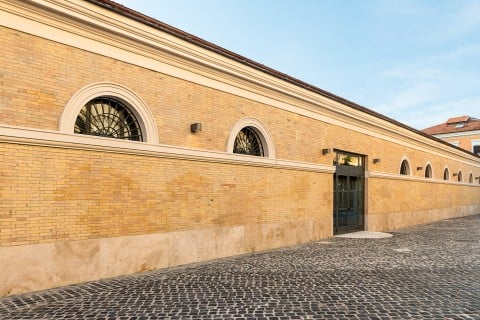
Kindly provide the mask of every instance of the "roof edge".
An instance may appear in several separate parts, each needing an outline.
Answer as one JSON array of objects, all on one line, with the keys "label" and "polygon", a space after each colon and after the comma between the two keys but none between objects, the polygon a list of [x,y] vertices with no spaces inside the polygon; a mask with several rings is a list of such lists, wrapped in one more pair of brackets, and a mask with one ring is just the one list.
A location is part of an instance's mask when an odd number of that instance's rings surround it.
[{"label": "roof edge", "polygon": [[302,88],[318,94],[350,107],[378,118],[422,136],[458,150],[470,155],[480,158],[480,156],[461,148],[457,147],[426,133],[365,107],[339,96],[274,69],[238,54],[198,37],[153,18],[115,2],[110,0],[84,0],[90,3],[94,4],[141,23],[167,33],[188,42],[223,56],[290,83]]}]

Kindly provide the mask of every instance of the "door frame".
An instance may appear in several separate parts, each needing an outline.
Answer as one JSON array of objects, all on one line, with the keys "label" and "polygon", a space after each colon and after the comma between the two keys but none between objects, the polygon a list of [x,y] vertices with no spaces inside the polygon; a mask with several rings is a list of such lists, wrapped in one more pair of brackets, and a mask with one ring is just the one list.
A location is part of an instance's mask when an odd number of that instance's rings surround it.
[{"label": "door frame", "polygon": [[[366,184],[365,164],[366,156],[364,155],[339,150],[335,150],[335,157],[334,164],[336,168],[333,178],[333,231],[334,235],[339,234],[365,230]],[[343,176],[347,177],[347,191],[352,191],[347,193],[347,203],[350,203],[350,197],[353,192],[358,192],[358,190],[351,190],[350,185],[350,178],[353,177],[360,179],[360,194],[356,195],[360,198],[359,206],[354,208],[358,220],[358,214],[362,217],[354,224],[350,225],[349,220],[349,215],[347,212],[347,221],[346,226],[338,226],[339,216],[339,209],[338,204],[339,199],[337,185],[339,176]],[[344,160],[344,157],[354,157],[354,161],[350,165],[350,161],[341,163],[340,159]]]}]

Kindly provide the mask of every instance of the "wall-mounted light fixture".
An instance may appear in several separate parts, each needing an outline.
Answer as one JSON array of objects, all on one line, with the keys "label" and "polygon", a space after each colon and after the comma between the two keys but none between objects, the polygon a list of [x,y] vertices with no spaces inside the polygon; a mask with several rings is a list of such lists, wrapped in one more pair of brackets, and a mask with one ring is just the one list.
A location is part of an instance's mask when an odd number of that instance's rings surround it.
[{"label": "wall-mounted light fixture", "polygon": [[417,169],[417,171],[420,171],[424,168],[420,166],[419,166],[415,169]]},{"label": "wall-mounted light fixture", "polygon": [[373,161],[374,164],[379,163],[380,163],[381,159],[379,158],[374,158]]},{"label": "wall-mounted light fixture", "polygon": [[200,123],[193,123],[190,128],[193,133],[197,132],[202,130],[202,124]]},{"label": "wall-mounted light fixture", "polygon": [[453,173],[453,175],[454,177],[458,176],[458,173]]},{"label": "wall-mounted light fixture", "polygon": [[480,176],[478,176],[474,178],[477,180],[480,180]]},{"label": "wall-mounted light fixture", "polygon": [[331,153],[331,149],[327,148],[323,149],[322,150],[322,155],[325,155]]}]

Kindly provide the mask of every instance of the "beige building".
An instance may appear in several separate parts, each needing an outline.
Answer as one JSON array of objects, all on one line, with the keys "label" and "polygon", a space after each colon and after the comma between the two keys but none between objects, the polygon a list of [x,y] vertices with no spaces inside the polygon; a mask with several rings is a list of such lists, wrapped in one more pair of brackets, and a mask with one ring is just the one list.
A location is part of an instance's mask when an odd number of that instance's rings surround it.
[{"label": "beige building", "polygon": [[0,296],[228,256],[322,239],[340,233],[358,230],[384,231],[437,220],[480,213],[480,158],[361,106],[286,75],[107,0],[0,0],[0,40],[2,48],[0,78],[0,227]]},{"label": "beige building", "polygon": [[447,122],[427,128],[422,131],[433,136],[446,141],[451,144],[476,154],[480,156],[480,119],[475,118],[468,116],[461,116],[448,119]]}]

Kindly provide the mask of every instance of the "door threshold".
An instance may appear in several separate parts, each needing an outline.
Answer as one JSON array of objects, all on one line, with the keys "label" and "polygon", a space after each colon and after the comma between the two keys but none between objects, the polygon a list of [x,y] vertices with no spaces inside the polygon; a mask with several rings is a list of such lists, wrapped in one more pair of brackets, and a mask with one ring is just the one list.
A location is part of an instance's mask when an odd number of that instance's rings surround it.
[{"label": "door threshold", "polygon": [[373,239],[388,238],[393,236],[393,234],[381,232],[367,231],[358,231],[356,232],[348,233],[337,235],[333,237],[342,238],[365,239]]}]

